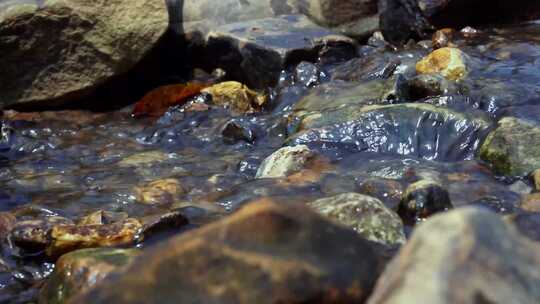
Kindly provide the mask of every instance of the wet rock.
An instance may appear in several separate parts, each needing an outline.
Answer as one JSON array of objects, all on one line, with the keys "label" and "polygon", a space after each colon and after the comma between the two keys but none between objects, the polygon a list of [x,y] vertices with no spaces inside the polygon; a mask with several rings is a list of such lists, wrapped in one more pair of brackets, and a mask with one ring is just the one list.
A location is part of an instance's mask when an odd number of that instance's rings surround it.
[{"label": "wet rock", "polygon": [[361,81],[377,79],[387,79],[391,77],[401,63],[400,59],[387,53],[374,52],[373,54],[353,59],[339,65],[332,72],[332,80]]},{"label": "wet rock", "polygon": [[379,178],[370,178],[360,183],[358,191],[363,194],[375,197],[384,202],[387,207],[391,210],[397,211],[404,190],[402,185],[397,181],[391,179]]},{"label": "wet rock", "polygon": [[443,48],[437,49],[417,63],[416,68],[418,74],[428,74],[437,73],[449,80],[453,80],[455,81],[464,79],[468,75],[470,67],[468,65],[467,61],[469,61],[468,56],[458,48],[443,47]]},{"label": "wet rock", "polygon": [[510,185],[509,188],[512,191],[519,194],[525,195],[531,193],[532,189],[529,185],[524,182],[525,181],[518,180]]},{"label": "wet rock", "polygon": [[256,138],[256,134],[253,129],[255,128],[248,121],[241,119],[234,119],[228,122],[227,122],[223,129],[221,133],[227,143],[235,143],[239,141],[244,141],[248,143],[253,143]]},{"label": "wet rock", "polygon": [[420,225],[413,233],[412,237],[388,266],[378,282],[377,286],[368,303],[372,304],[387,303],[521,303],[535,303],[540,301],[540,265],[539,246],[518,235],[515,230],[508,226],[496,215],[488,211],[467,207],[432,217]]},{"label": "wet rock", "polygon": [[16,219],[14,215],[8,212],[0,212],[0,240],[4,240],[9,234],[15,226],[16,222]]},{"label": "wet rock", "polygon": [[302,61],[296,67],[294,71],[294,82],[300,84],[305,87],[312,87],[319,84],[321,80],[325,75],[317,66],[310,62]]},{"label": "wet rock", "polygon": [[408,92],[412,100],[419,100],[424,98],[445,95],[451,95],[457,93],[458,89],[455,83],[448,80],[442,76],[437,74],[422,74],[412,78],[408,82],[409,91]]},{"label": "wet rock", "polygon": [[360,39],[366,38],[379,28],[379,24],[377,0],[310,0],[306,1],[298,0],[293,2],[300,12],[308,16],[317,23],[322,26],[330,28],[345,35]]},{"label": "wet rock", "polygon": [[387,245],[395,245],[405,243],[405,236],[403,230],[403,223],[397,214],[386,207],[380,200],[366,195],[355,193],[348,193],[330,197],[322,198],[307,204],[321,214],[357,231],[362,236],[369,240]]},{"label": "wet rock", "polygon": [[398,212],[405,222],[410,223],[421,221],[438,212],[445,211],[453,207],[447,190],[437,182],[429,180],[421,180],[408,186],[404,193],[399,207]]},{"label": "wet rock", "polygon": [[[218,303],[230,302],[239,303],[283,303],[302,302],[355,303],[363,301],[367,297],[377,275],[381,271],[388,256],[381,247],[358,236],[355,232],[330,223],[301,206],[288,206],[271,202],[258,202],[247,206],[231,216],[204,227],[173,238],[144,254],[122,275],[109,278],[84,295],[72,300],[83,303],[119,303],[137,301],[147,303],[160,302],[169,298],[179,302]],[[141,268],[138,261],[145,264]]]},{"label": "wet rock", "polygon": [[282,70],[288,66],[303,61],[315,61],[321,52],[327,52],[331,49],[347,50],[347,52],[341,53],[353,57],[356,50],[355,41],[313,24],[308,18],[300,15],[287,15],[278,17],[235,23],[217,27],[210,31],[206,37],[205,52],[207,58],[203,61],[208,65],[213,65],[224,69],[231,78],[239,80],[251,87],[259,89],[275,85]]},{"label": "wet rock", "polygon": [[519,176],[525,176],[540,167],[540,150],[538,147],[540,144],[540,128],[533,124],[526,121],[511,117],[505,117],[498,122],[498,127],[488,135],[480,149],[480,157],[491,164],[495,172],[500,175]]},{"label": "wet rock", "polygon": [[77,225],[105,225],[124,220],[128,218],[128,214],[124,212],[115,212],[99,210],[81,218],[77,221]]},{"label": "wet rock", "polygon": [[419,8],[416,0],[381,0],[379,3],[380,29],[387,41],[392,44],[397,45],[403,45],[411,39],[419,39],[427,36],[432,27],[421,12]]},{"label": "wet rock", "polygon": [[476,206],[480,207],[485,208],[493,212],[501,214],[510,214],[515,213],[518,208],[517,204],[515,204],[502,198],[494,196],[485,196],[471,203],[472,206]]},{"label": "wet rock", "polygon": [[273,153],[264,160],[259,167],[256,174],[256,178],[272,178],[285,177],[293,173],[300,171],[314,154],[306,145],[298,145],[296,146],[282,148]]},{"label": "wet rock", "polygon": [[[259,19],[287,14],[293,14],[297,12],[297,6],[289,1],[252,0],[248,2],[243,2],[235,0],[226,0],[218,2],[211,0],[187,1],[167,0],[169,6],[174,17],[172,20],[177,20],[188,24],[205,21],[210,22],[215,25],[220,25],[255,19]],[[173,24],[181,29],[183,24]]]},{"label": "wet rock", "polygon": [[47,246],[46,252],[49,257],[57,257],[68,252],[79,249],[97,247],[109,247],[134,244],[138,237],[141,231],[142,225],[137,219],[129,218],[125,220],[106,225],[57,225],[52,228],[49,235],[50,241]]},{"label": "wet rock", "polygon": [[515,226],[522,236],[524,236],[534,241],[539,242],[540,240],[540,213],[534,212],[527,212],[521,213],[511,215],[505,219]]},{"label": "wet rock", "polygon": [[105,3],[74,0],[72,1],[33,1],[29,3],[13,2],[0,10],[0,64],[3,68],[3,75],[0,84],[0,105],[17,105],[30,103],[41,106],[55,106],[72,102],[86,95],[111,78],[125,73],[141,60],[148,51],[153,48],[167,30],[168,16],[164,0],[116,0]]},{"label": "wet rock", "polygon": [[267,97],[254,91],[250,90],[247,86],[235,81],[229,81],[216,84],[201,91],[210,95],[214,104],[224,106],[235,113],[244,114],[259,111],[266,102]]},{"label": "wet rock", "polygon": [[450,28],[445,28],[435,32],[432,37],[432,48],[435,50],[441,48],[448,47],[452,46],[452,42],[451,42],[455,34],[456,34],[454,30]]},{"label": "wet rock", "polygon": [[142,203],[154,205],[155,204],[169,204],[173,203],[177,200],[179,196],[185,193],[186,191],[179,181],[176,179],[170,178],[153,181],[147,184],[138,186],[134,189],[137,196],[137,200]]},{"label": "wet rock", "polygon": [[531,175],[532,175],[532,179],[534,183],[534,188],[536,191],[540,191],[540,169],[537,169],[533,171]]},{"label": "wet rock", "polygon": [[130,167],[134,166],[135,167],[139,166],[150,165],[157,162],[161,162],[167,160],[168,158],[167,154],[161,151],[155,150],[157,151],[149,151],[137,153],[131,155],[121,160],[118,165],[122,167]]},{"label": "wet rock", "polygon": [[540,4],[534,1],[525,0],[509,1],[471,0],[385,0],[380,3],[380,21],[381,30],[387,40],[396,45],[403,45],[410,39],[427,38],[433,28],[462,28],[469,25],[489,25],[513,22],[521,22],[525,20],[533,20],[540,15]]},{"label": "wet rock", "polygon": [[540,193],[534,193],[523,196],[520,206],[523,210],[531,212],[540,212]]},{"label": "wet rock", "polygon": [[129,249],[95,248],[79,250],[63,255],[56,263],[55,271],[41,290],[40,295],[39,303],[67,303],[71,297],[86,291],[113,273],[122,271],[130,265],[135,257],[139,255],[139,250]]},{"label": "wet rock", "polygon": [[[366,152],[389,153],[419,157],[429,159],[442,159],[446,160],[469,159],[474,156],[490,125],[489,120],[481,115],[472,115],[426,104],[414,103],[386,105],[373,105],[363,106],[363,98],[352,97],[341,105],[336,102],[336,107],[324,102],[317,102],[312,105],[306,106],[302,101],[298,103],[293,114],[297,122],[288,140],[288,144],[307,144],[315,146],[328,147],[333,146],[353,152],[361,151]],[[442,136],[446,139],[443,143],[437,139]]]},{"label": "wet rock", "polygon": [[[186,210],[184,209],[182,210],[178,210],[167,212],[167,213],[148,216],[143,217],[139,220],[142,225],[141,229],[145,239],[150,237],[158,233],[172,230],[177,229],[186,225],[190,222],[184,214]],[[211,212],[206,212],[207,214]],[[203,210],[205,209],[199,208]]]},{"label": "wet rock", "polygon": [[71,220],[57,216],[52,216],[30,220],[18,221],[11,231],[9,235],[10,240],[17,246],[26,251],[40,251],[44,249],[50,241],[48,236],[51,229],[56,225],[69,225],[73,223]]}]

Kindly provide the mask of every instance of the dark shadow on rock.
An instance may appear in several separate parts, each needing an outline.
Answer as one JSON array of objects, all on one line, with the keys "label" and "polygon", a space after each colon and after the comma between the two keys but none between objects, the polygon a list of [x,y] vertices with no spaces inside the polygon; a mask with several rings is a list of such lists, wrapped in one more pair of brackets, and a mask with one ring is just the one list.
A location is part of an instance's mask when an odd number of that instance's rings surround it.
[{"label": "dark shadow on rock", "polygon": [[[59,102],[57,106],[45,106],[35,103],[15,104],[7,108],[19,111],[32,111],[78,109],[90,110],[98,112],[116,110],[138,101],[146,93],[156,87],[167,84],[184,82],[189,79],[191,68],[189,57],[186,48],[186,42],[183,33],[182,11],[184,0],[166,0],[169,11],[169,29],[145,57],[128,72],[113,78],[98,87],[98,89],[87,93],[77,101],[67,104]],[[66,96],[61,97],[65,100]]]}]

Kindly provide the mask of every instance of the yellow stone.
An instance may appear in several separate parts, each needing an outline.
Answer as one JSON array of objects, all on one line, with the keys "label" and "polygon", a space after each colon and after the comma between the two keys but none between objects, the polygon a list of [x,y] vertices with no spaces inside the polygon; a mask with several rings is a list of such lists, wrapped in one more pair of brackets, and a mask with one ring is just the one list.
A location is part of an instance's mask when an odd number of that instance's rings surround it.
[{"label": "yellow stone", "polygon": [[170,178],[153,181],[146,185],[136,187],[135,190],[137,194],[137,198],[139,202],[147,204],[160,204],[171,203],[175,202],[175,198],[180,195],[186,192],[178,180]]},{"label": "yellow stone", "polygon": [[139,166],[152,164],[152,163],[164,161],[168,159],[168,155],[166,153],[156,150],[154,151],[149,151],[137,153],[125,158],[118,163],[121,167]]},{"label": "yellow stone", "polygon": [[212,96],[212,100],[214,104],[225,106],[229,108],[234,112],[239,113],[249,113],[258,111],[263,106],[267,99],[265,95],[261,95],[245,86],[244,84],[234,81],[227,81],[212,86],[202,90],[202,92],[210,94]]},{"label": "yellow stone", "polygon": [[417,63],[416,70],[418,74],[439,74],[448,79],[456,81],[465,78],[468,73],[468,69],[466,65],[467,55],[457,48],[446,47],[437,49]]}]

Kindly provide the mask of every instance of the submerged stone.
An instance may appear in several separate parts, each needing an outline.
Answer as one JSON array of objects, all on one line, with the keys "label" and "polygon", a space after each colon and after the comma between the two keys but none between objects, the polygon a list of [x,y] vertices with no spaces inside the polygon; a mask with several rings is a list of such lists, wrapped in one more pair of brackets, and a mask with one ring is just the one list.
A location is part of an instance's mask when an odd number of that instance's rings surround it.
[{"label": "submerged stone", "polygon": [[178,197],[186,192],[186,191],[182,186],[180,182],[176,179],[170,178],[153,181],[147,184],[138,186],[135,188],[135,192],[137,195],[137,200],[142,203],[154,205],[155,204],[171,204],[178,200]]},{"label": "submerged stone", "polygon": [[342,224],[355,230],[362,236],[369,240],[387,245],[395,245],[405,243],[405,236],[403,230],[403,223],[397,214],[385,206],[380,200],[366,195],[355,193],[346,193],[338,195],[320,199],[307,204],[321,214]]},{"label": "submerged stone", "polygon": [[258,202],[249,205],[232,215],[222,220],[173,238],[143,254],[126,272],[118,276],[110,277],[84,295],[73,299],[73,303],[118,303],[133,302],[152,303],[166,301],[193,303],[288,303],[296,302],[355,303],[364,301],[388,258],[388,254],[381,246],[361,238],[353,231],[331,223],[302,206],[288,206],[271,202]]},{"label": "submerged stone", "polygon": [[387,153],[441,160],[460,160],[473,158],[490,126],[489,120],[481,116],[458,112],[445,108],[419,103],[384,105],[374,105],[362,106],[362,98],[351,98],[350,100],[341,105],[337,102],[335,109],[332,104],[318,103],[308,107],[299,102],[294,113],[295,117],[298,122],[294,133],[288,138],[288,143],[293,145],[302,144],[320,147],[336,146],[352,151]]}]

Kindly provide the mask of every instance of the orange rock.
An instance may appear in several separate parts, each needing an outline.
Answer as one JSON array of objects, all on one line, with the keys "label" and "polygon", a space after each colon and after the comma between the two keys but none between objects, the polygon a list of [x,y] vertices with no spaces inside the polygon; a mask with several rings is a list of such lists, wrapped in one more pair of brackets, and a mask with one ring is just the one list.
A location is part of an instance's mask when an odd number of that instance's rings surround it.
[{"label": "orange rock", "polygon": [[187,99],[200,93],[202,89],[203,89],[209,86],[205,84],[195,83],[189,83],[185,84],[175,84],[158,87],[147,94],[139,101],[135,105],[132,115],[135,117],[146,116],[152,116],[156,117],[161,115],[166,112],[169,107],[184,103]]}]

